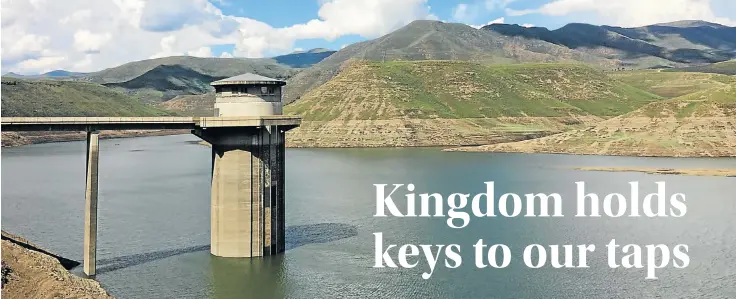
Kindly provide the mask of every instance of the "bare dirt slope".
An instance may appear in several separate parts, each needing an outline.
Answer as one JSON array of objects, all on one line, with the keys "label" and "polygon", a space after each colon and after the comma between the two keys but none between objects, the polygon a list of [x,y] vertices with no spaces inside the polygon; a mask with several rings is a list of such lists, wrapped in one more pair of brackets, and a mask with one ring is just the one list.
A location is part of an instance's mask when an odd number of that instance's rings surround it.
[{"label": "bare dirt slope", "polygon": [[71,274],[60,262],[58,258],[48,254],[33,244],[17,236],[3,232],[2,247],[3,277],[2,297],[23,299],[32,298],[95,298],[112,298],[100,285],[96,280],[86,279]]}]

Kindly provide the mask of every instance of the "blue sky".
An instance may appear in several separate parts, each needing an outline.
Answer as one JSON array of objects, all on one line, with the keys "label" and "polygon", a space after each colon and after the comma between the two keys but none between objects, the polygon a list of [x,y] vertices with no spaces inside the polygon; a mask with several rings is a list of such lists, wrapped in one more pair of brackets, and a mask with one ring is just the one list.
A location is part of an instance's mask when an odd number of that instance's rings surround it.
[{"label": "blue sky", "polygon": [[84,72],[95,71],[132,61],[179,55],[206,57],[267,57],[320,47],[338,50],[345,45],[379,37],[418,19],[428,19],[467,24],[476,28],[492,22],[499,22],[556,29],[570,22],[580,22],[631,27],[687,19],[700,19],[736,27],[736,1],[732,0],[273,0],[267,1],[239,0],[2,0],[2,74],[10,71],[25,74],[36,74],[58,69]]}]

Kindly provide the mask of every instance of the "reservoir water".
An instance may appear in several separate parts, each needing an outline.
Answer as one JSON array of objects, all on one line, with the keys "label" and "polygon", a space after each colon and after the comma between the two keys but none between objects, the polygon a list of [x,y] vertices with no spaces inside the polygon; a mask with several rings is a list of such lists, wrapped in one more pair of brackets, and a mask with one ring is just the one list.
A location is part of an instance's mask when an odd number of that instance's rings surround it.
[{"label": "reservoir water", "polygon": [[[198,144],[195,136],[175,136],[101,140],[100,163],[98,242],[98,281],[117,298],[348,298],[352,297],[395,298],[736,298],[736,178],[577,171],[573,167],[618,166],[688,168],[735,168],[736,159],[686,159],[478,153],[445,153],[433,148],[373,149],[288,149],[286,158],[287,250],[284,255],[253,259],[224,259],[209,255],[209,205],[210,149]],[[2,227],[64,257],[82,261],[84,194],[85,141],[24,146],[2,150]],[[373,218],[376,207],[374,183],[414,183],[417,193],[481,193],[486,181],[495,181],[497,193],[561,193],[565,218],[473,218],[465,229],[449,229],[444,218]],[[659,180],[667,183],[667,194],[684,193],[687,197],[687,214],[681,218],[620,217],[580,218],[574,217],[575,184],[585,180],[587,191],[605,195],[616,192],[629,196],[629,181],[640,181],[642,195],[654,191]],[[459,244],[462,248],[462,265],[455,269],[445,268],[441,259],[431,278],[425,281],[420,275],[429,269],[424,261],[412,269],[374,269],[374,232],[382,232],[386,244]],[[645,280],[646,269],[612,269],[607,266],[605,245],[613,238],[620,244],[642,244],[689,245],[690,265],[683,270],[671,266],[657,271],[658,280]],[[525,245],[532,244],[596,244],[596,251],[588,256],[589,269],[526,268],[521,259]],[[472,245],[480,238],[487,244],[507,244],[512,250],[511,264],[505,269],[475,268]]]}]

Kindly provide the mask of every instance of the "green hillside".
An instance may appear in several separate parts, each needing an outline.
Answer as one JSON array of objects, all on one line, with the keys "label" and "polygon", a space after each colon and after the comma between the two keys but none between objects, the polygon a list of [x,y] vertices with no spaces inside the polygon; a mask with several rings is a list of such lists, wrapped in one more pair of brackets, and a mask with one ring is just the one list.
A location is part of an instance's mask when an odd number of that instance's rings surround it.
[{"label": "green hillside", "polygon": [[627,117],[645,116],[650,117],[674,117],[678,118],[701,117],[728,117],[736,120],[736,82],[722,86],[709,89],[694,93],[689,94],[672,99],[651,104],[641,108],[627,115]]},{"label": "green hillside", "polygon": [[95,83],[69,81],[35,80],[26,80],[2,77],[2,115],[6,117],[21,116],[53,117],[74,116],[150,116],[172,115],[172,113],[144,104],[120,92]]},{"label": "green hillside", "polygon": [[676,72],[653,70],[644,70],[640,71],[630,71],[609,73],[609,76],[623,82],[633,86],[667,98],[677,97],[713,88],[724,86],[732,83],[736,83],[736,76],[732,76],[717,74],[686,72]]},{"label": "green hillside", "polygon": [[308,93],[295,103],[287,106],[287,112],[302,115],[305,120],[325,121],[339,119],[361,119],[365,120],[403,118],[484,118],[507,117],[556,117],[589,115],[607,117],[621,115],[658,99],[659,97],[611,79],[601,72],[587,66],[576,64],[523,64],[490,66],[465,62],[435,61],[397,62],[361,62],[353,63],[332,80]]},{"label": "green hillside", "polygon": [[285,107],[285,113],[303,115],[302,125],[289,133],[289,141],[292,146],[318,147],[432,146],[489,144],[529,139],[590,126],[607,118],[626,113],[661,98],[607,77],[603,72],[582,64],[542,64],[488,65],[455,61],[404,61],[378,62],[358,61],[349,64],[333,79],[309,92],[299,100]]}]

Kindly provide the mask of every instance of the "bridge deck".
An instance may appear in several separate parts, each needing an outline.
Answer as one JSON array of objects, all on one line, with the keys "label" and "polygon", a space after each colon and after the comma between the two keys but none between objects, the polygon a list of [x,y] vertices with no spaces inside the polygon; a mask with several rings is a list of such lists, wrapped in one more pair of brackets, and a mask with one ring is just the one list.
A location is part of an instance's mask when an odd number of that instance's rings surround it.
[{"label": "bridge deck", "polygon": [[298,126],[301,122],[301,117],[295,116],[277,115],[279,116],[237,117],[2,117],[1,127],[3,131],[88,131],[111,130],[154,130],[177,129],[197,129],[233,127],[283,126],[288,129]]}]

